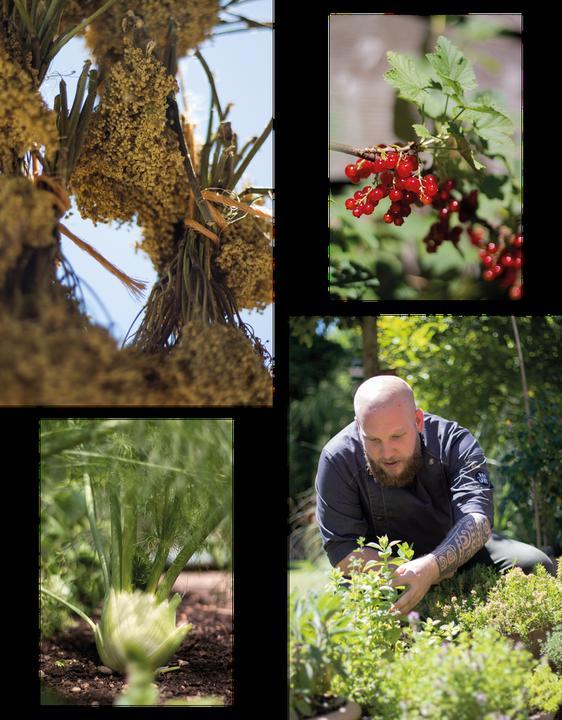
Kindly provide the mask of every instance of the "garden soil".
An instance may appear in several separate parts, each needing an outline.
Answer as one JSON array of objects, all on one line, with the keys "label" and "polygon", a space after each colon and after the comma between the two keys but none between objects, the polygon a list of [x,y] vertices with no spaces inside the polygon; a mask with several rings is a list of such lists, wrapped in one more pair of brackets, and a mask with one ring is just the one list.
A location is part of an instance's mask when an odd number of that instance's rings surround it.
[{"label": "garden soil", "polygon": [[[189,622],[194,626],[169,664],[180,668],[158,676],[156,680],[162,703],[168,700],[192,700],[212,696],[220,698],[225,705],[232,705],[233,699],[232,655],[233,651],[231,574],[209,570],[208,572],[184,572],[178,578],[173,590],[185,595],[178,609],[178,622]],[[81,619],[74,628],[68,629],[41,643],[39,661],[40,675],[45,686],[56,693],[65,704],[94,706],[111,705],[123,689],[125,678],[117,673],[108,674],[101,664],[91,630]]]}]

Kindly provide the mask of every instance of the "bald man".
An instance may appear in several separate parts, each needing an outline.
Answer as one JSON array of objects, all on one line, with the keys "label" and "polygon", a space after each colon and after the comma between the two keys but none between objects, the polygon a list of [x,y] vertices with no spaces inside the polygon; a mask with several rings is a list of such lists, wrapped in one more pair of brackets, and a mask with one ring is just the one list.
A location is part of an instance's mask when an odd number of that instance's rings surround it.
[{"label": "bald man", "polygon": [[[470,432],[456,423],[425,412],[416,407],[412,389],[405,381],[393,376],[376,376],[365,381],[358,389],[354,398],[355,419],[327,443],[321,453],[316,480],[318,523],[330,563],[348,574],[359,536],[370,542],[385,534],[392,540],[407,541],[414,549],[414,559],[396,569],[394,584],[408,586],[395,605],[396,612],[407,613],[415,607],[433,585],[451,576],[460,568],[465,569],[479,563],[495,566],[499,570],[517,565],[527,571],[540,562],[553,574],[553,564],[547,555],[532,546],[492,533],[493,515],[493,495],[484,453]],[[374,548],[365,547],[361,555],[365,562],[378,557]]]}]

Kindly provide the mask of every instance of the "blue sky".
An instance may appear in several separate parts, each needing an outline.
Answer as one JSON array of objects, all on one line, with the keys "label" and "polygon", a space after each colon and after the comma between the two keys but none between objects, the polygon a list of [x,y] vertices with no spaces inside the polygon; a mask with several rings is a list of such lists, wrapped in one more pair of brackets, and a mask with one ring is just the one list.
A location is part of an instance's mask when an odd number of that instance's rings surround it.
[{"label": "blue sky", "polygon": [[[90,244],[116,266],[131,276],[149,282],[143,299],[136,301],[119,282],[70,240],[62,238],[63,251],[82,283],[87,312],[93,320],[107,327],[118,341],[122,342],[130,325],[143,306],[156,275],[147,256],[133,247],[141,235],[136,225],[119,227],[115,224],[95,224],[82,218],[73,206],[72,214],[62,221],[73,233]],[[260,134],[272,116],[273,106],[272,31],[255,29],[239,33],[228,34],[206,42],[199,49],[213,72],[219,97],[224,107],[229,102],[234,104],[229,117],[241,145],[249,138]],[[88,53],[84,40],[76,37],[56,57],[42,86],[42,93],[51,107],[62,75],[66,83],[70,104],[73,98],[77,79]],[[196,123],[196,136],[204,137],[209,105],[209,85],[197,58],[187,57],[180,60],[179,69],[187,92],[191,121]],[[273,187],[272,141],[270,137],[247,169],[244,179],[259,187]],[[270,305],[263,313],[241,312],[243,318],[272,353],[273,313]],[[272,0],[251,0],[241,4],[237,12],[253,19],[272,21]]]}]

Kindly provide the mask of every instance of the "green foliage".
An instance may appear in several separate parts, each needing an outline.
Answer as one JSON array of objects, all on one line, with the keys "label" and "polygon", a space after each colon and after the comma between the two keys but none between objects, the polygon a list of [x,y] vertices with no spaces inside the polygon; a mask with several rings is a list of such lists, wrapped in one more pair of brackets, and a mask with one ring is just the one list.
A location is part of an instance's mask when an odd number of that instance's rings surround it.
[{"label": "green foliage", "polygon": [[[509,499],[515,503],[528,518],[527,525],[531,526],[532,508],[529,495],[529,481],[532,477],[537,484],[543,536],[543,543],[558,548],[562,547],[562,496],[559,479],[562,474],[562,440],[559,433],[553,429],[562,426],[562,395],[542,390],[534,393],[530,401],[531,417],[529,422],[522,409],[506,420],[504,427],[504,444],[498,456],[501,467],[499,478],[509,486]],[[533,538],[530,534],[522,538],[532,542]]]},{"label": "green foliage", "polygon": [[562,583],[550,575],[543,566],[539,565],[530,573],[526,575],[520,568],[513,568],[500,578],[496,586],[490,591],[486,602],[460,614],[460,622],[470,629],[491,626],[506,636],[519,640],[528,648],[536,651],[537,639],[562,622]]},{"label": "green foliage", "polygon": [[[418,613],[410,613],[407,624],[391,611],[400,590],[390,585],[394,568],[413,557],[407,543],[389,542],[387,537],[379,537],[378,542],[368,544],[379,553],[379,561],[364,562],[362,538],[346,580],[338,568],[330,573],[334,594],[310,595],[295,606],[291,620],[291,718],[310,717],[320,705],[320,700],[342,696],[359,703],[369,716],[380,720],[433,719],[477,720],[508,717],[523,720],[538,711],[554,712],[562,701],[562,680],[553,673],[545,661],[536,661],[527,649],[504,636],[506,627],[513,626],[518,616],[525,615],[532,618],[526,627],[531,630],[543,616],[553,619],[562,613],[561,584],[539,567],[534,575],[526,576],[516,568],[500,578],[492,568],[478,566],[442,584],[429,604],[442,617],[420,621]],[[459,603],[445,608],[446,595],[451,592],[459,592]],[[497,628],[498,598],[502,598],[504,614]],[[397,557],[392,557],[393,546],[398,549]]]},{"label": "green foliage", "polygon": [[315,714],[318,709],[324,707],[331,694],[332,684],[335,674],[343,672],[340,641],[350,632],[349,622],[341,613],[339,599],[331,593],[309,593],[298,598],[291,596],[290,606],[290,708],[297,717],[309,717]]},{"label": "green foliage", "polygon": [[562,706],[562,680],[554,674],[546,663],[542,662],[533,670],[531,675],[526,677],[526,687],[529,693],[529,703],[531,707],[548,713],[556,713]]},{"label": "green foliage", "polygon": [[381,692],[369,709],[374,716],[387,720],[431,718],[437,720],[443,718],[453,718],[460,720],[479,720],[493,717],[528,718],[530,708],[541,709],[549,702],[553,691],[553,676],[548,669],[535,676],[531,674],[535,664],[531,655],[525,649],[515,649],[493,629],[476,630],[473,636],[464,631],[452,642],[440,642],[431,634],[420,633],[410,651],[396,657],[381,687]]},{"label": "green foliage", "polygon": [[[422,114],[433,118],[436,123],[434,131],[422,125],[421,140],[433,137],[439,138],[445,147],[449,137],[453,137],[462,156],[475,171],[485,167],[473,159],[476,152],[484,151],[492,157],[505,155],[509,150],[513,151],[513,123],[488,93],[469,98],[465,93],[476,90],[477,85],[472,63],[446,38],[442,36],[437,39],[435,52],[426,54],[428,65],[424,66],[417,65],[408,57],[392,52],[386,53],[391,68],[385,75],[385,79],[398,90],[399,96],[415,104]],[[444,101],[438,111],[434,110],[430,90],[442,93]],[[414,124],[414,129],[420,130],[419,124]]]},{"label": "green foliage", "polygon": [[[103,597],[104,591],[101,572],[98,561],[90,540],[84,500],[81,492],[69,485],[63,480],[56,486],[43,476],[41,486],[41,544],[40,548],[41,568],[41,578],[47,588],[71,603],[76,603],[92,611]],[[49,637],[72,622],[70,611],[64,606],[47,596],[41,596],[40,625],[42,637]]]},{"label": "green foliage", "polygon": [[[333,680],[337,692],[365,706],[370,706],[379,695],[387,664],[391,662],[395,654],[401,652],[405,647],[400,616],[391,612],[392,606],[400,594],[399,588],[392,586],[391,579],[395,568],[413,557],[413,551],[406,543],[390,542],[386,536],[378,537],[378,543],[368,543],[366,547],[373,547],[378,553],[380,561],[364,561],[362,557],[363,540],[359,540],[359,547],[355,552],[357,556],[351,562],[349,581],[344,580],[340,569],[333,570],[331,576],[332,583],[339,594],[342,614],[349,619],[354,634],[346,637],[346,646],[343,662],[346,671]],[[398,557],[392,557],[392,546],[397,546]]]},{"label": "green foliage", "polygon": [[430,618],[445,623],[455,622],[460,624],[462,614],[485,602],[489,591],[496,585],[499,576],[497,570],[493,567],[482,565],[477,565],[467,570],[458,572],[452,577],[431,588],[416,609],[422,618]]},{"label": "green foliage", "polygon": [[542,647],[542,651],[558,674],[562,674],[562,625],[559,625],[552,630]]}]

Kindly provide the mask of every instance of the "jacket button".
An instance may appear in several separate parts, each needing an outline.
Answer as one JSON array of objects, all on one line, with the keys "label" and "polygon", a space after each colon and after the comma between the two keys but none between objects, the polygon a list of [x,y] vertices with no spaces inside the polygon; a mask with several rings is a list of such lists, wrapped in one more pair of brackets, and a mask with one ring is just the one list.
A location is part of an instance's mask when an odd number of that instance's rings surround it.
[{"label": "jacket button", "polygon": [[382,521],[383,520],[383,516],[378,515],[376,517],[375,515],[375,519],[378,521]]},{"label": "jacket button", "polygon": [[428,463],[429,465],[433,465],[434,463],[434,459],[432,458],[430,458]]}]

